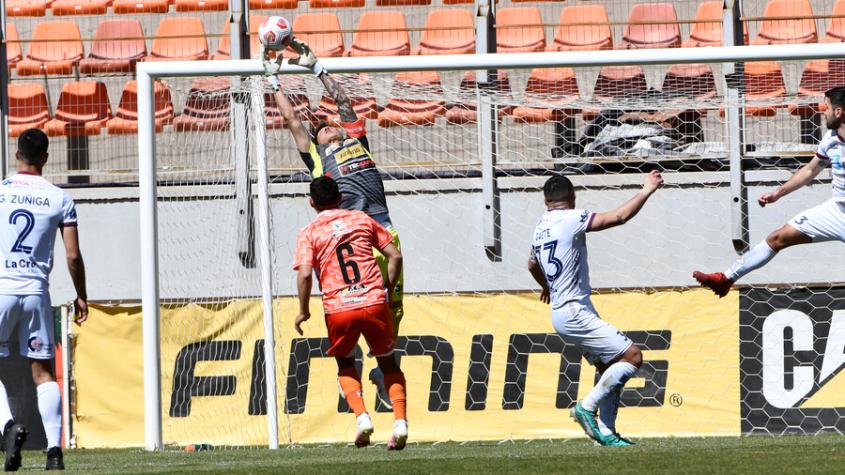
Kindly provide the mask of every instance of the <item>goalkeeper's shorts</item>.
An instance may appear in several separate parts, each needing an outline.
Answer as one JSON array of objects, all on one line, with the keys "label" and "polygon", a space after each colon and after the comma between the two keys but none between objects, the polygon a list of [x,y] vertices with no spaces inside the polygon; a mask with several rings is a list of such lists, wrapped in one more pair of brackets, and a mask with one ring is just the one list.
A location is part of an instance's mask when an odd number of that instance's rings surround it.
[{"label": "goalkeeper's shorts", "polygon": [[[393,316],[394,324],[394,330],[397,336],[400,323],[404,314],[403,306],[404,272],[404,268],[400,273],[399,278],[390,297],[390,309]],[[378,249],[374,249],[374,255],[378,262],[380,268],[383,275],[387,275],[387,266],[388,260]],[[401,251],[401,246],[397,231],[389,224],[385,226],[393,237],[393,244]]]}]

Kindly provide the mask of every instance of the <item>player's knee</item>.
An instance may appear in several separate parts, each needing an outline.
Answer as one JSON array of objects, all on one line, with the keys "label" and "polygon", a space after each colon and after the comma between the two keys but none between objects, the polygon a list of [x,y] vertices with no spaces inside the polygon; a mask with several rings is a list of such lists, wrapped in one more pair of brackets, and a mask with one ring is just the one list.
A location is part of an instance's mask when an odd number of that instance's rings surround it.
[{"label": "player's knee", "polygon": [[400,371],[400,369],[395,357],[394,354],[391,354],[386,356],[377,357],[377,363],[383,374],[388,375],[386,374],[394,373]]},{"label": "player's knee", "polygon": [[55,381],[55,378],[53,374],[52,365],[49,360],[31,360],[31,365],[33,382],[37,386],[44,383]]},{"label": "player's knee", "polygon": [[625,353],[623,357],[623,361],[625,361],[637,368],[641,367],[643,360],[642,353],[637,345],[632,345]]},{"label": "player's knee", "polygon": [[786,241],[785,234],[782,229],[778,229],[769,234],[766,241],[770,248],[775,251],[779,251],[786,246]]}]

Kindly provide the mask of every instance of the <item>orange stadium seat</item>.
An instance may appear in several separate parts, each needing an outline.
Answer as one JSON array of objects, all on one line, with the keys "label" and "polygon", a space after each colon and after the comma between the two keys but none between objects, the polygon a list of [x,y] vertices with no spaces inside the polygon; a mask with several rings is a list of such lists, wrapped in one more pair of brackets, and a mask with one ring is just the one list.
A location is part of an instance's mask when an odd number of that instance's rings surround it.
[{"label": "orange stadium seat", "polygon": [[82,59],[84,51],[79,28],[74,21],[56,20],[39,22],[35,27],[26,58],[17,64],[17,73],[22,76],[48,74],[67,75],[71,74],[75,65]]},{"label": "orange stadium seat", "polygon": [[[314,117],[310,115],[310,103],[307,95],[303,93],[305,89],[305,83],[303,78],[299,75],[285,75],[280,78],[282,87],[293,106],[295,112],[302,122],[309,122]],[[266,93],[264,98],[265,114],[265,124],[267,128],[274,129],[282,127],[287,128],[288,124],[284,121],[273,93]],[[303,91],[301,92],[291,92],[293,91]]]},{"label": "orange stadium seat", "polygon": [[612,34],[606,9],[603,5],[580,5],[565,7],[561,13],[553,42],[548,46],[547,51],[575,51],[611,49],[613,45]]},{"label": "orange stadium seat", "polygon": [[196,78],[192,83],[191,90],[182,114],[176,117],[172,122],[176,131],[217,131],[228,130],[230,122],[230,79],[218,77]]},{"label": "orange stadium seat", "polygon": [[[376,6],[414,6],[429,5],[431,4],[431,0],[376,0]],[[448,3],[444,0],[444,4]]]},{"label": "orange stadium seat", "polygon": [[[298,38],[307,43],[318,57],[338,57],[344,55],[344,44],[339,21],[336,13],[305,13],[295,17],[292,28]],[[284,57],[292,57],[299,56],[289,49],[284,52]]]},{"label": "orange stadium seat", "polygon": [[695,20],[699,21],[706,20],[713,20],[712,22],[700,23],[693,23],[691,28],[690,37],[683,45],[683,47],[694,47],[721,46],[723,42],[723,29],[722,25],[723,19],[723,2],[719,1],[709,1],[700,3],[696,13]]},{"label": "orange stadium seat", "polygon": [[53,16],[84,15],[104,15],[107,11],[109,0],[55,0],[50,6]]},{"label": "orange stadium seat", "polygon": [[475,53],[474,20],[470,11],[462,9],[437,9],[428,14],[419,49],[416,54],[430,55],[449,54],[468,54]]},{"label": "orange stadium seat", "polygon": [[540,10],[536,7],[512,7],[499,9],[496,14],[496,44],[498,53],[541,52],[546,46],[546,40]]},{"label": "orange stadium seat", "polygon": [[393,56],[410,54],[410,41],[403,12],[388,10],[386,11],[376,11],[364,12],[360,17],[351,48],[346,52],[346,56]]},{"label": "orange stadium seat", "polygon": [[[365,74],[360,74],[351,79],[347,80],[358,82],[358,87],[347,91],[352,106],[359,118],[374,119],[378,118],[378,108],[376,100],[371,90],[369,76]],[[335,101],[331,97],[324,95],[321,99],[318,109],[315,113],[316,119],[333,122],[341,122]],[[363,96],[359,91],[363,91]]]},{"label": "orange stadium seat", "polygon": [[[845,76],[845,60],[813,60],[807,63],[799,86],[798,95],[816,97],[822,102],[825,91],[842,83]],[[845,42],[845,0],[838,0],[834,6],[832,13],[832,18],[825,35],[820,41],[828,43]],[[797,106],[793,104],[789,108],[792,115],[807,116],[817,113],[821,108],[821,104],[813,106]]]},{"label": "orange stadium seat", "polygon": [[205,31],[201,20],[196,17],[168,17],[161,20],[153,41],[150,55],[144,60],[149,61],[196,60],[206,60],[209,56],[209,49]]},{"label": "orange stadium seat", "polygon": [[45,16],[48,4],[48,0],[6,0],[5,4],[6,14],[9,17],[18,17],[22,16],[35,17],[41,17]]},{"label": "orange stadium seat", "polygon": [[23,59],[21,43],[19,43],[19,35],[16,26],[10,23],[6,23],[7,49],[7,58],[8,66],[10,70],[15,68],[18,62]]},{"label": "orange stadium seat", "polygon": [[[105,124],[109,135],[137,134],[138,128],[138,114],[137,81],[133,80],[125,84],[115,116]],[[174,113],[174,109],[171,99],[171,93],[166,84],[160,81],[154,81],[154,105],[155,127],[157,132],[161,132],[164,125],[171,123]]]},{"label": "orange stadium seat", "polygon": [[555,109],[524,106],[516,107],[511,114],[517,121],[527,123],[537,123],[551,121],[560,121],[566,116],[571,115],[578,111],[571,108],[570,104],[579,98],[579,92],[574,71],[570,68],[533,69],[526,86],[524,102],[529,102],[533,99],[556,105]]},{"label": "orange stadium seat", "polygon": [[365,6],[365,0],[310,0],[309,3],[310,8],[357,8]]},{"label": "orange stadium seat", "polygon": [[111,110],[107,90],[104,83],[92,81],[80,81],[78,82],[68,82],[63,85],[54,118],[46,123],[45,130],[49,136],[66,135],[70,136],[89,135],[99,135],[101,129],[111,117]]},{"label": "orange stadium seat", "polygon": [[44,87],[39,83],[29,83],[25,84],[8,84],[8,97],[9,103],[8,112],[9,136],[16,137],[29,128],[42,128],[50,118],[47,99]]},{"label": "orange stadium seat", "polygon": [[[445,101],[441,100],[413,99],[405,99],[391,98],[385,108],[379,113],[378,120],[379,127],[386,127],[412,125],[422,125],[429,126],[434,125],[437,117],[445,114]],[[436,72],[429,71],[425,72],[409,72],[396,74],[394,87],[402,85],[411,90],[417,96],[441,97],[443,93],[439,76]]]},{"label": "orange stadium seat", "polygon": [[[458,103],[448,109],[445,115],[447,122],[451,124],[464,124],[477,122],[477,106],[476,102],[470,102],[466,103]],[[473,95],[477,87],[475,71],[467,71],[463,77],[458,90],[464,95]],[[511,93],[511,89],[506,71],[498,71],[496,80],[493,85],[496,91],[501,95],[505,97],[509,97]],[[497,114],[500,121],[514,109],[510,106],[500,107]]]},{"label": "orange stadium seat", "polygon": [[[88,57],[80,62],[80,72],[87,74],[98,73],[132,72],[135,68],[135,63],[143,59],[146,55],[146,44],[143,39],[144,35],[140,21],[135,19],[125,20],[104,20],[97,27],[94,40]],[[123,40],[118,38],[132,38]]]},{"label": "orange stadium seat", "polygon": [[[254,56],[260,52],[260,41],[257,34],[258,29],[267,16],[263,15],[250,15],[249,21],[250,55]],[[227,18],[222,33],[224,36],[220,37],[219,45],[217,51],[211,58],[215,60],[225,60],[230,59],[231,53],[230,25]]]},{"label": "orange stadium seat", "polygon": [[[710,66],[706,64],[680,64],[670,67],[664,80],[663,90],[699,99],[711,98],[717,93],[714,75]],[[713,20],[705,23],[694,23],[688,40],[683,43],[681,47],[710,47],[721,46],[723,42],[722,33],[722,2],[718,1],[700,3],[694,20],[700,21]]]},{"label": "orange stadium seat", "polygon": [[251,10],[272,9],[296,9],[298,5],[298,0],[249,0],[249,7]]},{"label": "orange stadium seat", "polygon": [[175,11],[180,12],[216,11],[224,11],[228,10],[229,4],[228,0],[175,0]]},{"label": "orange stadium seat", "polygon": [[833,16],[839,18],[832,18],[827,30],[825,38],[822,40],[825,42],[845,42],[845,0],[838,0],[834,6],[832,13]]},{"label": "orange stadium seat", "polygon": [[[677,23],[667,24],[658,22],[677,21],[677,16],[673,5],[669,3],[656,3],[652,4],[637,4],[631,10],[629,16],[629,22],[622,40],[616,45],[615,49],[673,48],[681,45],[680,29]],[[647,86],[643,69],[638,66],[624,66],[620,67],[603,67],[597,81],[595,94],[600,97],[613,97],[634,94],[645,91]]]},{"label": "orange stadium seat", "polygon": [[442,0],[442,3],[445,5],[469,4],[473,4],[475,0]]},{"label": "orange stadium seat", "polygon": [[169,8],[170,3],[169,0],[114,0],[112,7],[115,14],[157,13],[167,13]]}]

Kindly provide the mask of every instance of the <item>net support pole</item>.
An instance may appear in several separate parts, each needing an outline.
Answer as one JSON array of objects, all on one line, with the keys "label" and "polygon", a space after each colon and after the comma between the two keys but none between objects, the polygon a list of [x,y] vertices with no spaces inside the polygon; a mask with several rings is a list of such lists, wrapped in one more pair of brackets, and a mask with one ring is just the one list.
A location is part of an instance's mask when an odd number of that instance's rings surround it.
[{"label": "net support pole", "polygon": [[[8,144],[9,139],[8,132],[8,95],[9,73],[7,65],[6,67],[0,67],[0,169],[0,178],[5,179],[8,174],[8,153],[9,149]],[[7,38],[5,0],[0,0],[0,41],[0,65],[4,64],[8,65],[7,46],[6,42]]]},{"label": "net support pole", "polygon": [[[500,200],[495,171],[497,155],[498,133],[497,107],[492,102],[489,94],[497,85],[497,70],[480,69],[476,71],[477,97],[477,135],[481,166],[483,213],[483,244],[487,255],[490,260],[497,262],[501,260],[501,252]],[[490,0],[476,0],[476,16],[475,21],[477,54],[496,53],[495,4]]]},{"label": "net support pole", "polygon": [[162,408],[160,370],[160,345],[159,330],[160,314],[159,301],[156,175],[155,134],[155,120],[153,110],[153,78],[141,67],[137,68],[138,100],[138,134],[141,268],[144,383],[145,448],[150,451],[163,449],[161,420]]},{"label": "net support pole", "polygon": [[[235,168],[235,182],[236,202],[238,210],[238,228],[241,232],[237,250],[240,261],[245,268],[252,268],[256,267],[255,256],[255,231],[254,204],[252,194],[252,180],[250,176],[250,163],[248,151],[248,121],[249,93],[242,90],[243,78],[234,75],[231,79],[232,91],[236,91],[231,96],[231,126],[230,130],[232,146],[230,150],[231,160]],[[230,0],[230,27],[231,55],[233,59],[243,59],[244,47],[248,47],[248,41],[244,41],[244,0]]]},{"label": "net support pole", "polygon": [[278,449],[279,445],[278,430],[277,395],[274,321],[272,256],[268,174],[266,154],[266,132],[263,119],[264,112],[263,89],[258,81],[253,81],[254,87],[250,95],[253,123],[254,154],[256,158],[257,178],[258,219],[259,263],[261,276],[264,334],[265,385],[269,449]]},{"label": "net support pole", "polygon": [[[749,246],[748,211],[747,188],[745,184],[743,166],[744,144],[744,107],[740,107],[740,91],[744,89],[744,63],[725,63],[724,70],[726,81],[725,101],[727,105],[725,126],[730,172],[731,239],[735,251],[739,253],[745,252]],[[742,45],[744,41],[744,33],[741,18],[740,2],[736,0],[725,0],[723,12],[723,41],[726,46]]]}]

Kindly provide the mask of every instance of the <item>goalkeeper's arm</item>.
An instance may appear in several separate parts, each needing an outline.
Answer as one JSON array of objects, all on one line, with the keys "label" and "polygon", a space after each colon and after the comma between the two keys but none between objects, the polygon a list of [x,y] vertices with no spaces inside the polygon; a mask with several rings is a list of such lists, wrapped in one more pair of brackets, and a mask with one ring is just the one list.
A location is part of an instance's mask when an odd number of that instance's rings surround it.
[{"label": "goalkeeper's arm", "polygon": [[291,40],[291,47],[300,54],[300,57],[290,61],[293,64],[298,64],[311,70],[322,82],[330,96],[336,103],[341,121],[345,123],[350,124],[357,122],[358,118],[353,108],[349,99],[342,88],[325,69],[309,46],[296,38]]},{"label": "goalkeeper's arm", "polygon": [[311,136],[299,118],[286,94],[277,86],[279,79],[275,76],[271,76],[268,80],[274,87],[275,91],[274,96],[277,104],[283,117],[287,123],[297,148],[301,152],[308,153],[311,145]]}]

